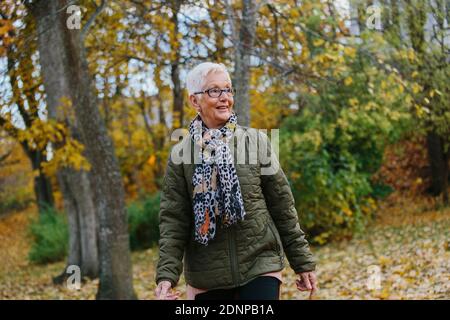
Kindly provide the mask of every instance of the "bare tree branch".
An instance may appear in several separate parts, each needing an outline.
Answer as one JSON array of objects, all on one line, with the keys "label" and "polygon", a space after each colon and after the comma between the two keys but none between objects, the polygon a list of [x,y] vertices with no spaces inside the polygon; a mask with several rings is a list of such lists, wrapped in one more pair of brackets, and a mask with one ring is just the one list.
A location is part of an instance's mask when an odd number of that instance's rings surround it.
[{"label": "bare tree branch", "polygon": [[231,40],[233,44],[234,45],[238,44],[239,40],[238,35],[236,31],[236,21],[230,4],[228,0],[225,0],[224,3],[230,26],[231,32]]},{"label": "bare tree branch", "polygon": [[106,6],[106,0],[102,0],[100,6],[97,6],[96,10],[95,11],[84,26],[81,32],[81,36],[83,40],[84,39],[88,32],[88,31],[92,25],[96,18]]},{"label": "bare tree branch", "polygon": [[4,154],[0,156],[0,163],[4,162],[12,153],[13,150],[11,150],[13,149],[9,150]]}]

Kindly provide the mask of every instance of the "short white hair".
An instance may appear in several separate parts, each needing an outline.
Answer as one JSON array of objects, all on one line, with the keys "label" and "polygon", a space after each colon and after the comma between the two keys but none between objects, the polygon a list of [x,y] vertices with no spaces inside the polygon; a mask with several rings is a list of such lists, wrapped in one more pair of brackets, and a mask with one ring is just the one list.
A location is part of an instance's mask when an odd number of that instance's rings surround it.
[{"label": "short white hair", "polygon": [[206,78],[210,73],[215,72],[224,72],[228,77],[231,83],[231,79],[228,71],[225,65],[221,63],[204,62],[199,64],[189,71],[186,78],[186,85],[189,95],[194,94],[192,93],[202,91],[205,84]]}]

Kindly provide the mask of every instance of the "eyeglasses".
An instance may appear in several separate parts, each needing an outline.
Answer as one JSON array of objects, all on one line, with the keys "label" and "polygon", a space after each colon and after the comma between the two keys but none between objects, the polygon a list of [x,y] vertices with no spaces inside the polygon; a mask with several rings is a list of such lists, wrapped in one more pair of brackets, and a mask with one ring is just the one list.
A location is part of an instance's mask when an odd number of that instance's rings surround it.
[{"label": "eyeglasses", "polygon": [[212,98],[219,98],[222,94],[224,92],[230,95],[230,96],[234,96],[236,92],[237,91],[233,88],[219,89],[221,88],[212,88],[202,91],[193,93],[196,94],[201,94],[206,93]]}]

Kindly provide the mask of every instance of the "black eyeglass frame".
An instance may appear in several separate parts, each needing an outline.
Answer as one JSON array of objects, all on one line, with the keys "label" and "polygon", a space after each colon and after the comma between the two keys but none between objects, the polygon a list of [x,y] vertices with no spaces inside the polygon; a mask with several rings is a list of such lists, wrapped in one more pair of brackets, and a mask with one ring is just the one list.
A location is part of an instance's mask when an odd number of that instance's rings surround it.
[{"label": "black eyeglass frame", "polygon": [[[216,87],[202,91],[198,92],[194,92],[194,94],[202,94],[207,93],[209,97],[214,98],[219,98],[224,92],[227,93],[231,93],[231,94],[233,97],[236,93],[236,89],[232,88],[221,89]],[[216,97],[215,96],[211,96],[210,91],[216,89],[220,90],[220,94]]]}]

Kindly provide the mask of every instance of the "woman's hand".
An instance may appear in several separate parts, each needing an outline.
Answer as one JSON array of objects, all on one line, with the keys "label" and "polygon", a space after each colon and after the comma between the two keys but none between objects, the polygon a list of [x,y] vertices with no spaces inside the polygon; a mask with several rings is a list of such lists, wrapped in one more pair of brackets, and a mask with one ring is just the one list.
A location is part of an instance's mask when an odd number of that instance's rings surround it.
[{"label": "woman's hand", "polygon": [[311,271],[309,272],[298,273],[299,277],[300,278],[296,280],[297,289],[301,291],[310,291],[309,299],[311,300],[313,296],[317,290],[317,281],[315,273]]},{"label": "woman's hand", "polygon": [[171,293],[171,285],[170,281],[169,281],[164,280],[159,282],[157,287],[155,290],[155,295],[157,300],[177,300],[179,297],[180,292]]}]

